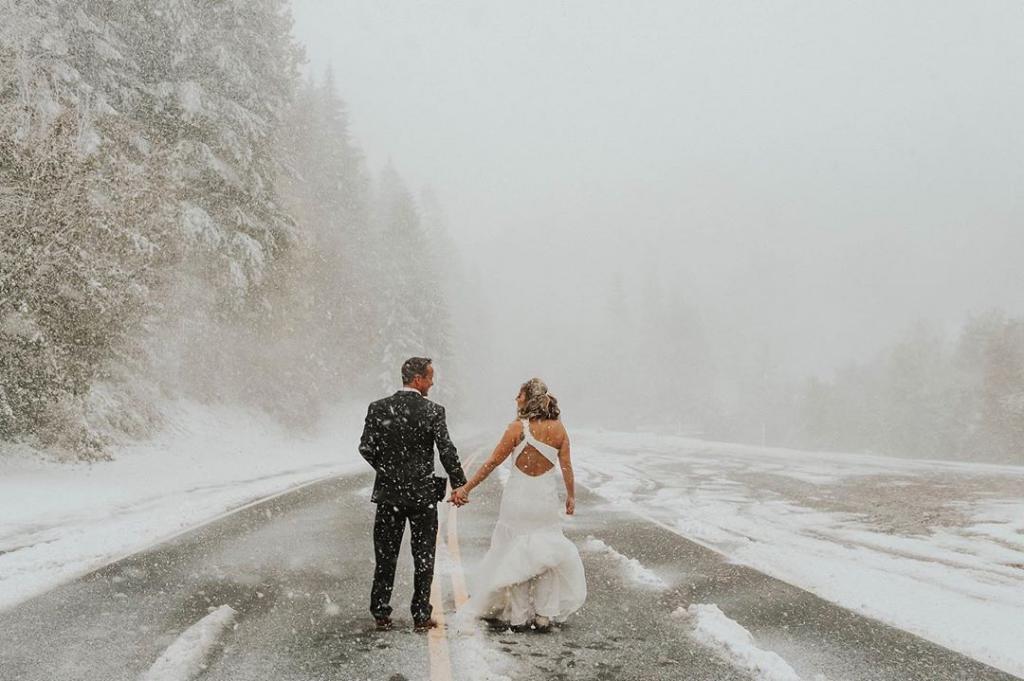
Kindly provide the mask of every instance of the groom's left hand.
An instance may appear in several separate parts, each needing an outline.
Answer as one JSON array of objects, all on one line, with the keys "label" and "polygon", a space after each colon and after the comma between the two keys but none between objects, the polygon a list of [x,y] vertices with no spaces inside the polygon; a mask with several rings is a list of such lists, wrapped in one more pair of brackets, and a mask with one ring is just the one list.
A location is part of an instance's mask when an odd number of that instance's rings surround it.
[{"label": "groom's left hand", "polygon": [[468,492],[462,486],[457,488],[453,489],[450,497],[448,501],[458,507],[462,506],[469,502]]}]

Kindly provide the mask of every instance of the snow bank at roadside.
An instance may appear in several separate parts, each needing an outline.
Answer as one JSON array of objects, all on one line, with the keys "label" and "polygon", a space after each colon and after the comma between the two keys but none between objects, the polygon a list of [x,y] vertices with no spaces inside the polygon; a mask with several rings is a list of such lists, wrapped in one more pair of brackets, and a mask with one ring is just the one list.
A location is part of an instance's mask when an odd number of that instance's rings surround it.
[{"label": "snow bank at roadside", "polygon": [[758,681],[802,681],[800,677],[790,665],[776,653],[759,648],[750,632],[733,620],[727,617],[715,604],[693,604],[685,609],[680,607],[672,613],[672,617],[687,621],[690,626],[690,635],[700,644],[715,651],[718,655],[738,668],[747,672]]},{"label": "snow bank at roadside", "polygon": [[327,476],[367,470],[356,450],[365,406],[338,409],[314,435],[302,435],[285,429],[260,412],[237,407],[201,405],[184,401],[166,406],[167,427],[151,440],[115,450],[115,461],[91,464],[59,464],[9,448],[0,455],[0,610],[8,608],[99,567],[261,497]]},{"label": "snow bank at roadside", "polygon": [[608,555],[620,565],[623,572],[633,583],[641,586],[662,589],[667,587],[666,583],[656,574],[636,559],[626,556],[613,548],[599,538],[589,535],[581,548],[585,551],[593,553],[602,553]]},{"label": "snow bank at roadside", "polygon": [[237,612],[227,605],[222,605],[203,618],[180,635],[176,641],[167,649],[141,679],[141,681],[190,681],[200,676],[205,669],[208,660],[220,643],[226,630],[233,625]]}]

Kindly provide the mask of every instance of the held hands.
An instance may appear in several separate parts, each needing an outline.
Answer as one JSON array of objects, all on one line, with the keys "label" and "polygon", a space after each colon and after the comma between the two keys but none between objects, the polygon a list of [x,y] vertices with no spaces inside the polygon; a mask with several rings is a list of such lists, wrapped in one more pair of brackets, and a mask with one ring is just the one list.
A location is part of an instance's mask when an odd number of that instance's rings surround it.
[{"label": "held hands", "polygon": [[461,507],[469,502],[469,493],[464,486],[453,489],[448,501],[450,503],[457,507]]},{"label": "held hands", "polygon": [[574,496],[568,496],[566,499],[566,506],[565,504],[566,511],[566,515],[574,515],[575,509],[575,500]]}]

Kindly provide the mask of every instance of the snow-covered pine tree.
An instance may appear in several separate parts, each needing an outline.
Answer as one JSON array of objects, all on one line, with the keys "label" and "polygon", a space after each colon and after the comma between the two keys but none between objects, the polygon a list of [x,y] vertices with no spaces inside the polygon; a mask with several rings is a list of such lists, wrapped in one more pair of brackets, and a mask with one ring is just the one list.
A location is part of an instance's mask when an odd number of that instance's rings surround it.
[{"label": "snow-covered pine tree", "polygon": [[277,200],[274,182],[279,173],[276,141],[281,122],[298,80],[297,68],[301,55],[290,34],[291,21],[285,1],[273,0],[197,4],[180,0],[136,4],[132,13],[110,8],[120,18],[139,66],[140,95],[132,101],[131,116],[144,123],[144,134],[136,141],[141,148],[165,157],[164,169],[171,187],[164,197],[176,217],[178,243],[183,256],[173,271],[176,277],[166,299],[163,320],[170,324],[157,332],[166,338],[156,359],[165,374],[181,366],[185,385],[197,388],[200,395],[229,397],[252,394],[251,352],[258,346],[250,331],[267,311],[262,285],[267,266],[293,239],[292,222]]},{"label": "snow-covered pine tree", "polygon": [[382,390],[394,388],[401,363],[410,356],[441,356],[446,352],[448,316],[442,295],[443,284],[426,236],[423,230],[417,204],[396,170],[389,164],[383,171],[377,188],[376,215],[381,240],[379,283],[379,301],[383,315],[378,331],[379,385]]},{"label": "snow-covered pine tree", "polygon": [[436,398],[452,408],[459,404],[461,392],[459,387],[467,373],[461,368],[467,365],[467,357],[463,352],[469,349],[458,343],[450,302],[458,295],[458,291],[464,284],[457,247],[450,235],[443,207],[432,189],[426,188],[421,194],[419,204],[421,228],[425,249],[423,256],[430,280],[425,283],[420,292],[423,310],[425,341],[442,374],[435,390]]},{"label": "snow-covered pine tree", "polygon": [[173,197],[183,238],[193,260],[205,253],[208,283],[237,302],[253,291],[262,276],[263,266],[291,238],[291,222],[276,200],[273,183],[279,171],[274,155],[277,130],[292,97],[300,54],[291,38],[286,3],[274,0],[198,4],[177,0],[156,3],[140,3],[124,22],[124,29],[131,32],[131,45],[138,57],[141,94],[134,100],[131,115],[145,123],[145,136],[137,142],[146,149],[157,147],[167,150],[169,158],[168,173],[174,184]]},{"label": "snow-covered pine tree", "polygon": [[1024,463],[1024,319],[1006,319],[999,315],[990,318],[978,369],[981,378],[977,435],[973,444],[981,444],[986,452],[1001,460],[1016,463]]},{"label": "snow-covered pine tree", "polygon": [[105,364],[118,354],[130,361],[133,357],[125,341],[138,331],[145,315],[152,310],[150,292],[166,259],[166,246],[171,224],[158,199],[161,188],[157,166],[133,154],[129,141],[137,134],[137,123],[117,111],[130,69],[111,26],[90,15],[88,3],[8,3],[0,31],[0,158],[0,224],[3,230],[0,265],[0,436],[8,438],[33,433],[46,444],[63,444],[84,454],[96,454],[100,441],[82,426],[82,413],[92,385],[106,373]]},{"label": "snow-covered pine tree", "polygon": [[[273,354],[263,366],[277,366],[287,374],[278,383],[295,386],[295,395],[311,392],[327,402],[367,391],[366,369],[377,359],[371,355],[377,324],[373,277],[374,258],[368,227],[369,185],[362,154],[351,138],[346,107],[337,94],[329,71],[322,83],[307,80],[300,89],[283,128],[280,153],[287,167],[280,183],[283,203],[295,217],[299,241],[274,267],[269,284],[272,306],[264,330],[265,345]],[[302,409],[307,414],[316,412],[311,404]]]},{"label": "snow-covered pine tree", "polygon": [[[209,301],[208,309],[257,315],[263,311],[257,289],[266,264],[290,240],[290,221],[275,199],[274,136],[294,85],[299,54],[289,34],[290,21],[284,0],[261,0],[200,4],[178,1],[125,3],[103,0],[70,3],[42,0],[30,3],[5,1],[0,29],[0,131],[4,192],[0,197],[4,254],[0,271],[0,360],[5,368],[0,386],[0,437],[44,432],[47,421],[70,433],[84,418],[82,405],[97,382],[113,372],[112,361],[138,361],[138,336],[161,333],[154,319],[174,319],[175,330],[191,329],[205,310],[194,303]],[[173,305],[162,298],[184,263],[199,264],[204,283],[176,289],[199,292]],[[197,356],[211,360],[200,375],[230,355],[223,344],[208,344]]]},{"label": "snow-covered pine tree", "polygon": [[363,155],[352,139],[347,108],[337,91],[333,74],[329,68],[317,90],[314,106],[318,122],[318,136],[309,161],[316,172],[307,176],[307,183],[312,191],[311,201],[317,213],[314,223],[318,247],[324,256],[321,274],[318,278],[324,289],[324,307],[318,330],[324,350],[339,384],[335,390],[369,387],[362,381],[371,362],[375,325],[379,318],[374,297],[376,293],[376,251],[369,224],[370,182]]},{"label": "snow-covered pine tree", "polygon": [[201,4],[177,0],[122,2],[109,0],[0,2],[0,221],[0,438],[52,432],[79,451],[97,451],[96,433],[83,426],[98,403],[125,429],[146,402],[114,385],[153,385],[154,381],[129,381],[145,373],[164,378],[164,387],[212,397],[256,399],[262,404],[293,404],[306,415],[314,402],[367,389],[367,367],[379,366],[393,387],[399,363],[411,354],[448,355],[450,325],[437,240],[425,235],[414,201],[396,175],[383,186],[371,225],[369,181],[362,156],[349,134],[347,114],[331,78],[301,88],[299,106],[291,107],[300,55],[291,37],[285,0],[238,0]]}]

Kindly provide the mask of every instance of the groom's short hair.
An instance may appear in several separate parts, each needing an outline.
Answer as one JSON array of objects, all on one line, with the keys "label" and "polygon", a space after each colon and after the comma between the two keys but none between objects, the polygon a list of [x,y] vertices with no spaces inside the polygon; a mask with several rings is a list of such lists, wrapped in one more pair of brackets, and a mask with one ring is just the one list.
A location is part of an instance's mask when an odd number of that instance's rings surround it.
[{"label": "groom's short hair", "polygon": [[428,368],[433,361],[429,358],[419,357],[413,357],[406,360],[403,364],[401,370],[403,385],[407,385],[413,381],[417,376],[426,376]]}]

